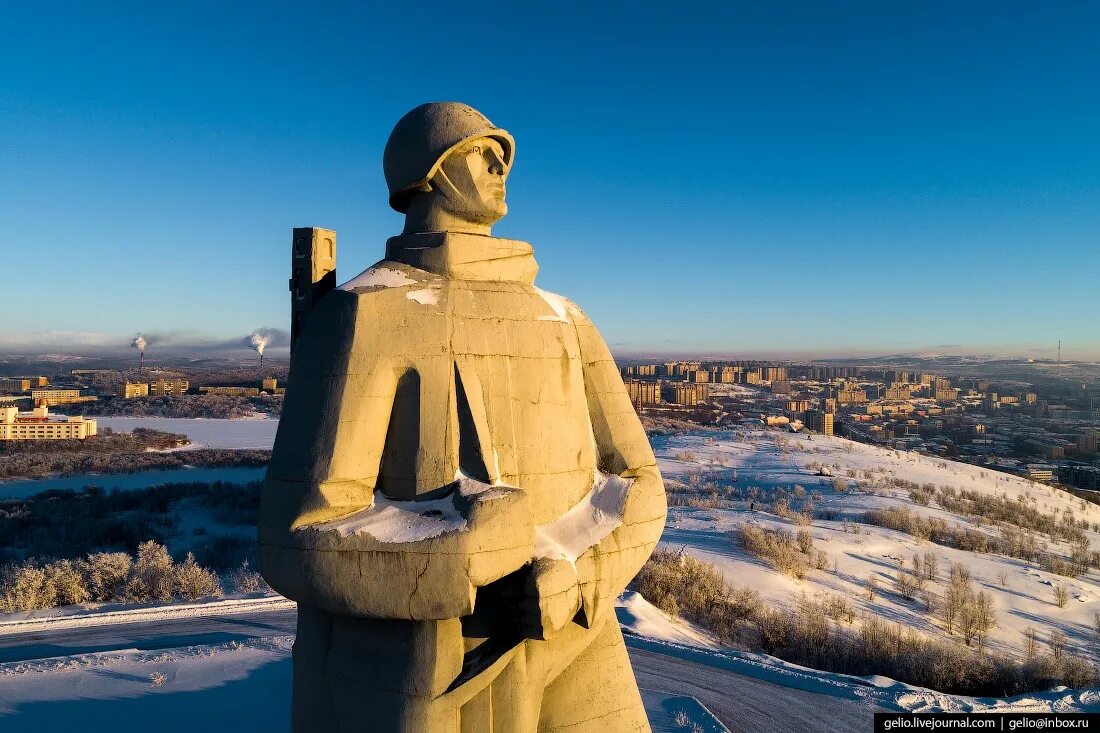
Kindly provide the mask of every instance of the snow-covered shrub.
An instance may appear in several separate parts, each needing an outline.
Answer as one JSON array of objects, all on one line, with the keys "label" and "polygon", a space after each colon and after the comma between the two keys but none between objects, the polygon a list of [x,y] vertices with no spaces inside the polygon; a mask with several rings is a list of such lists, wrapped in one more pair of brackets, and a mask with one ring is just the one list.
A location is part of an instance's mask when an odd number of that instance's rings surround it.
[{"label": "snow-covered shrub", "polygon": [[851,602],[847,599],[841,596],[831,594],[822,599],[822,604],[824,612],[827,616],[835,621],[842,621],[850,624],[854,622],[855,616],[855,609]]},{"label": "snow-covered shrub", "polygon": [[910,497],[914,502],[928,507],[934,495],[934,492],[921,488],[912,488],[909,493]]},{"label": "snow-covered shrub", "polygon": [[88,555],[86,559],[79,561],[78,567],[85,580],[92,601],[105,602],[122,600],[124,596],[123,592],[131,569],[132,559],[129,554],[121,552],[102,552]]},{"label": "snow-covered shrub", "polygon": [[976,641],[979,649],[983,648],[988,633],[996,626],[997,620],[992,598],[985,590],[975,593],[971,584],[969,571],[960,564],[952,564],[950,571],[950,580],[944,594],[941,612],[945,630],[949,635],[958,630],[967,646]]},{"label": "snow-covered shrub", "polygon": [[61,560],[44,566],[45,580],[52,598],[52,605],[58,606],[79,604],[88,601],[91,597],[86,585],[85,580],[79,570],[78,565],[68,560]]},{"label": "snow-covered shrub", "polygon": [[193,600],[204,597],[221,597],[223,592],[220,580],[215,573],[198,565],[193,554],[189,552],[183,561],[174,567],[176,593],[184,599]]},{"label": "snow-covered shrub", "polygon": [[[1038,634],[1031,630],[1034,647],[1026,664],[981,650],[981,628],[991,624],[992,608],[988,598],[969,590],[970,574],[960,565],[950,573],[960,598],[968,592],[974,611],[956,608],[956,624],[969,625],[971,637],[978,640],[978,648],[932,639],[902,625],[866,613],[855,625],[853,605],[838,596],[820,598],[803,596],[795,608],[770,609],[762,605],[757,594],[747,588],[731,591],[713,566],[683,554],[658,549],[631,586],[666,611],[678,610],[726,641],[738,637],[782,659],[830,671],[859,675],[875,674],[949,693],[1003,697],[1065,684],[1080,688],[1094,685],[1098,679],[1096,667],[1069,654],[1065,634],[1056,629],[1048,637],[1049,654],[1037,654]],[[789,538],[798,555],[797,542]],[[983,606],[988,614],[982,618]]]},{"label": "snow-covered shrub", "polygon": [[229,573],[227,580],[231,589],[236,593],[254,593],[267,588],[267,586],[261,575],[251,569],[249,562],[246,559],[241,565]]},{"label": "snow-covered shrub", "polygon": [[[804,578],[811,570],[811,557],[806,554],[799,542],[788,533],[782,530],[771,530],[752,525],[744,525],[736,532],[731,533],[731,539],[735,539],[749,553],[765,560],[776,569],[783,573],[799,579]],[[809,540],[809,547],[812,551],[812,537],[803,529]]]},{"label": "snow-covered shrub", "polygon": [[631,583],[631,587],[652,603],[668,613],[680,615],[709,629],[721,639],[731,641],[739,636],[741,625],[755,617],[760,607],[759,593],[749,588],[730,589],[720,572],[712,565],[685,554],[657,549]]},{"label": "snow-covered shrub", "polygon": [[924,554],[922,564],[926,578],[931,581],[936,581],[937,579],[939,564],[939,557],[927,550]]},{"label": "snow-covered shrub", "polygon": [[133,564],[124,592],[125,599],[132,602],[169,601],[173,599],[175,588],[174,562],[164,546],[152,541],[139,544],[136,560]]},{"label": "snow-covered shrub", "polygon": [[222,596],[222,588],[217,574],[199,565],[190,553],[182,563],[176,565],[164,546],[151,541],[140,544],[136,561],[126,553],[94,553],[81,560],[61,560],[44,564],[33,561],[7,567],[0,574],[0,611],[7,612],[33,610],[88,602],[146,602],[152,600],[170,601],[178,597],[193,599],[205,596]]},{"label": "snow-covered shrub", "polygon": [[757,624],[760,637],[760,644],[764,651],[770,654],[775,654],[780,650],[789,645],[792,631],[791,617],[786,611],[766,609],[760,613],[757,619]]},{"label": "snow-covered shrub", "polygon": [[90,598],[84,579],[75,564],[66,559],[52,563],[42,564],[30,562],[8,568],[0,579],[0,609],[7,612],[35,610],[56,606],[83,603]]},{"label": "snow-covered shrub", "polygon": [[0,581],[0,610],[8,612],[28,611],[51,607],[54,603],[54,598],[47,582],[46,573],[41,568],[31,565],[23,565],[6,568]]}]

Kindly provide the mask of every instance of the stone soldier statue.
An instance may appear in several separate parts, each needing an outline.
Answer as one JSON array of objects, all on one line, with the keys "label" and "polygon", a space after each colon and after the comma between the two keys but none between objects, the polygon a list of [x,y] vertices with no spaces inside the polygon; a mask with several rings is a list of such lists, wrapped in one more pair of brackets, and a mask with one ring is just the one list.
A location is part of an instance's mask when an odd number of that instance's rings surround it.
[{"label": "stone soldier statue", "polygon": [[300,604],[294,659],[294,731],[512,732],[557,731],[609,733],[650,730],[613,609],[614,599],[645,562],[663,529],[667,503],[654,457],[607,346],[588,317],[573,302],[533,286],[537,265],[529,243],[492,237],[490,227],[506,213],[505,185],[514,157],[514,139],[471,107],[456,103],[430,103],[413,109],[398,122],[385,148],[384,167],[392,207],[407,216],[403,233],[388,240],[385,259],[322,298],[305,323],[293,357],[285,406],[263,490],[259,536],[262,573],[273,588]]}]

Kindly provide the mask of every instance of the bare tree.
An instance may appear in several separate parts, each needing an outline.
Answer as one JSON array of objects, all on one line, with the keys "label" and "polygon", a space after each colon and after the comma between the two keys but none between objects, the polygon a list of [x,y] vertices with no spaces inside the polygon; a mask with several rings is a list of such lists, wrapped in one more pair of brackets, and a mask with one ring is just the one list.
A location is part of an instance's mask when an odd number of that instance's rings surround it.
[{"label": "bare tree", "polygon": [[1052,656],[1056,661],[1060,661],[1065,653],[1068,643],[1068,638],[1063,630],[1056,628],[1052,628],[1049,632],[1047,641]]},{"label": "bare tree", "polygon": [[895,588],[898,594],[908,600],[912,600],[915,596],[918,590],[913,575],[905,568],[903,563],[899,561],[895,577]]},{"label": "bare tree", "polygon": [[874,601],[878,588],[878,581],[876,575],[873,573],[866,578],[864,585],[866,592],[867,592],[869,601]]},{"label": "bare tree", "polygon": [[1038,632],[1034,627],[1029,626],[1024,629],[1023,635],[1025,642],[1025,649],[1028,661],[1034,659],[1038,652]]},{"label": "bare tree", "polygon": [[923,564],[927,579],[934,582],[937,578],[939,561],[937,556],[928,550],[924,555]]},{"label": "bare tree", "polygon": [[974,629],[975,636],[979,650],[983,649],[989,632],[996,626],[996,616],[993,604],[992,598],[988,592],[982,591],[977,594],[973,607],[973,614],[975,618]]}]

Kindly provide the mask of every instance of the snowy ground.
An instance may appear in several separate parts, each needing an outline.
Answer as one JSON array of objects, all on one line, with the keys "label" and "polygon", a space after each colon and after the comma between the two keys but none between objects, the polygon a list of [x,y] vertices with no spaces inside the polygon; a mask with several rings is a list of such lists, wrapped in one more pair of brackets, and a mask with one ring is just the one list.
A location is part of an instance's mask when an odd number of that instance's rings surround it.
[{"label": "snowy ground", "polygon": [[[116,733],[123,730],[156,730],[160,733],[191,733],[195,730],[263,730],[272,733],[289,730],[289,706],[291,673],[290,650],[294,637],[282,636],[242,643],[191,647],[158,652],[120,651],[0,666],[0,725],[6,733],[69,729],[78,720],[80,733]],[[663,691],[645,689],[642,696],[655,733],[672,733],[685,730],[676,718],[698,724],[705,733],[729,733],[727,729],[697,700]]]},{"label": "snowy ground", "polygon": [[[1075,652],[1096,658],[1099,652],[1091,615],[1100,609],[1100,577],[1095,570],[1074,580],[1055,576],[1013,558],[963,552],[918,541],[904,534],[860,523],[858,534],[845,522],[872,508],[898,506],[983,531],[994,531],[936,507],[913,504],[906,489],[884,486],[885,476],[985,492],[991,496],[1026,497],[1030,506],[1100,522],[1100,508],[1048,487],[972,466],[825,437],[744,430],[655,437],[653,442],[668,484],[714,481],[721,487],[802,487],[820,492],[817,509],[837,512],[834,520],[815,520],[808,526],[818,546],[837,562],[838,572],[815,571],[801,581],[784,576],[730,543],[725,533],[747,523],[795,531],[797,526],[757,505],[754,512],[741,501],[720,509],[672,507],[663,542],[715,563],[733,584],[754,586],[771,605],[791,605],[803,594],[842,594],[858,607],[934,636],[944,633],[918,603],[906,601],[892,591],[895,560],[932,550],[940,559],[941,579],[952,561],[966,564],[978,587],[993,594],[999,621],[989,643],[1000,651],[1021,655],[1024,627],[1064,629]],[[196,727],[286,730],[291,637],[265,630],[256,638],[154,651],[121,650],[0,664],[0,731],[60,730],[79,719],[82,733],[139,729],[193,732]],[[849,730],[862,730],[869,711],[1100,711],[1100,689],[1051,691],[1004,700],[948,695],[878,677],[855,677],[810,670],[766,655],[723,648],[707,632],[661,612],[636,593],[625,593],[616,610],[628,639],[654,730],[674,731],[679,710],[708,731],[723,730],[699,700],[656,679],[704,680],[719,691],[708,703],[723,716],[755,702],[757,710],[792,714],[797,707],[812,719],[818,706],[844,716]],[[0,638],[32,630],[48,642],[51,629],[82,627],[69,633],[90,634],[94,624],[115,624],[122,639],[126,625],[154,619],[170,630],[174,617],[190,621],[217,610],[193,607],[121,608],[33,614],[0,622]],[[840,492],[810,464],[824,464],[856,490]],[[869,603],[861,586],[869,574],[879,575],[881,592]],[[1069,587],[1070,601],[1064,609],[1053,604],[1053,584]],[[259,623],[270,610],[226,606],[227,612],[254,614]],[[660,658],[664,676],[645,666]],[[772,730],[757,720],[745,730]],[[1051,541],[1049,551],[1066,552],[1065,546]],[[216,602],[233,605],[254,598]],[[754,684],[754,701],[744,697]],[[814,730],[810,723],[790,730]],[[1095,549],[1100,537],[1088,533]],[[288,604],[279,599],[259,603]]]},{"label": "snowy ground", "polygon": [[[205,730],[288,730],[291,636],[285,634],[151,651],[125,649],[0,664],[0,728],[6,732],[65,730],[78,720],[81,733],[116,733],[121,730],[156,730],[165,733]],[[875,677],[860,678],[809,670],[765,655],[719,649],[705,633],[660,611],[635,594],[628,594],[619,602],[618,612],[655,732],[685,730],[676,723],[677,712],[709,733],[726,732],[718,716],[746,731],[775,730],[769,722],[747,717],[744,711],[765,711],[781,720],[799,721],[786,726],[791,731],[813,730],[826,709],[837,730],[868,730],[871,710],[931,712],[994,711],[1037,712],[1100,711],[1100,690],[1071,691],[1062,689],[1005,700],[980,699],[946,695]],[[697,696],[686,694],[676,681],[710,683],[708,704],[721,706],[712,713]],[[255,623],[262,623],[265,611],[256,613]]]},{"label": "snowy ground", "polygon": [[[838,571],[813,571],[804,581],[785,576],[730,542],[725,533],[749,523],[792,532],[800,527],[770,512],[759,499],[753,512],[746,500],[721,509],[671,508],[663,542],[666,547],[681,548],[719,567],[732,584],[752,586],[775,607],[791,607],[802,594],[836,594],[852,600],[858,613],[865,610],[931,635],[944,635],[939,626],[918,601],[907,601],[893,592],[896,562],[930,550],[940,558],[939,582],[929,584],[933,592],[942,593],[949,563],[962,563],[971,571],[976,589],[991,593],[999,622],[990,639],[991,648],[1022,656],[1025,627],[1035,627],[1043,638],[1051,627],[1065,630],[1074,651],[1100,661],[1100,648],[1093,614],[1100,612],[1100,575],[1095,569],[1075,579],[1054,575],[1015,558],[957,550],[921,541],[907,534],[864,524],[857,525],[859,534],[846,522],[873,508],[902,507],[924,515],[940,517],[956,525],[995,534],[995,530],[932,505],[926,508],[910,500],[908,489],[882,486],[883,477],[894,476],[922,484],[947,485],[1014,500],[1022,494],[1030,507],[1048,512],[1054,509],[1100,523],[1100,505],[1086,504],[1065,492],[1013,476],[943,459],[884,449],[839,438],[747,430],[655,437],[653,442],[665,480],[670,486],[691,481],[692,473],[723,486],[774,488],[800,486],[822,494],[815,508],[837,512],[835,521],[816,520],[809,526],[816,548],[826,552]],[[856,490],[844,493],[834,490],[831,479],[805,467],[812,463],[824,464]],[[871,574],[877,575],[881,592],[869,603],[862,585]],[[1054,603],[1054,587],[1063,584],[1071,594],[1065,608]],[[1048,551],[1068,555],[1069,547],[1064,543],[1047,541]],[[1093,549],[1100,547],[1100,534],[1087,532]],[[853,470],[859,480],[847,476]]]},{"label": "snowy ground", "polygon": [[703,631],[679,618],[672,618],[635,593],[627,592],[619,601],[616,611],[621,625],[632,647],[656,651],[700,664],[775,683],[786,687],[869,704],[882,711],[931,713],[938,712],[1100,712],[1100,689],[1071,690],[1064,688],[1009,698],[979,698],[946,694],[902,683],[880,676],[855,676],[825,672],[786,662],[765,654],[724,649]]},{"label": "snowy ground", "polygon": [[0,728],[7,732],[66,730],[76,727],[83,733],[116,733],[128,730],[192,733],[196,730],[289,730],[290,647],[294,638],[283,636],[243,643],[190,647],[155,652],[117,651],[0,665]]}]

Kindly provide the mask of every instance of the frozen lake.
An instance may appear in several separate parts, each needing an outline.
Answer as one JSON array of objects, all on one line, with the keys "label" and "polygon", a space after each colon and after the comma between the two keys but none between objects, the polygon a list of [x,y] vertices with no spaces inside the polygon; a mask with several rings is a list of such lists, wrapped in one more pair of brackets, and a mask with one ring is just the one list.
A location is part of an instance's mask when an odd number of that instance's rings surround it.
[{"label": "frozen lake", "polygon": [[51,489],[68,489],[79,490],[87,486],[96,486],[104,489],[135,490],[168,483],[213,482],[219,481],[237,483],[244,483],[262,480],[267,467],[228,467],[224,468],[187,468],[143,471],[120,474],[82,474],[62,477],[35,479],[22,479],[0,482],[0,498],[24,498]]},{"label": "frozen lake", "polygon": [[141,417],[105,417],[96,417],[98,429],[110,428],[117,432],[130,432],[135,428],[146,428],[187,435],[193,444],[190,448],[271,449],[279,421],[275,419],[248,419],[244,420]]}]

